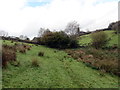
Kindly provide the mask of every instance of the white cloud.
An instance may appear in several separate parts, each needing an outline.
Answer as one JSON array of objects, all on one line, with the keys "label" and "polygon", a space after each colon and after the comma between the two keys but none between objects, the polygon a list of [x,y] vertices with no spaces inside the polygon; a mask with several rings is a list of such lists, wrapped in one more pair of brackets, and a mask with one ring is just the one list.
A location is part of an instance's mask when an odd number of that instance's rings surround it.
[{"label": "white cloud", "polygon": [[[10,35],[17,35],[19,36],[21,34],[26,35],[30,37],[36,36],[40,27],[43,27],[48,28],[52,30],[54,29],[61,30],[59,29],[64,29],[68,22],[75,20],[80,24],[82,30],[87,30],[85,29],[93,30],[107,27],[109,24],[110,23],[114,21],[117,21],[118,17],[118,2],[116,1],[107,2],[101,3],[97,1],[99,0],[51,0],[51,3],[50,0],[8,0],[0,0],[0,29],[8,31]],[[26,6],[27,2],[31,2],[29,1],[34,2],[49,2],[49,3],[45,5],[39,6],[34,7]]]}]

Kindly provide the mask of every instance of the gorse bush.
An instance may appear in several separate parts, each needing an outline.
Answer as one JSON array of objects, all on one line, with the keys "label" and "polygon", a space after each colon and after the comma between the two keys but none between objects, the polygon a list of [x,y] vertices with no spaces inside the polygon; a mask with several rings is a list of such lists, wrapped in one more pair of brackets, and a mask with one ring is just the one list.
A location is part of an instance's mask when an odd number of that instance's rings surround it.
[{"label": "gorse bush", "polygon": [[107,34],[101,31],[99,32],[94,33],[91,35],[92,41],[92,46],[96,48],[101,48],[105,46],[107,42],[107,36],[108,38]]},{"label": "gorse bush", "polygon": [[70,48],[74,48],[78,46],[77,40],[74,38],[70,37],[65,33],[61,31],[62,32],[51,32],[44,35],[43,36],[41,39],[42,44],[43,44],[52,48],[57,48],[61,49]]}]

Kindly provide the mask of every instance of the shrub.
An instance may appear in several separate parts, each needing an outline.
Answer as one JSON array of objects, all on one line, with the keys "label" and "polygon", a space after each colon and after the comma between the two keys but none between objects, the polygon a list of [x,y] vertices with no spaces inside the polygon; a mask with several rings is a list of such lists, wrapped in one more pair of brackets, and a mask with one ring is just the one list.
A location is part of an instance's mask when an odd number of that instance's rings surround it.
[{"label": "shrub", "polygon": [[26,50],[30,50],[31,46],[29,45],[23,45],[23,46]]},{"label": "shrub", "polygon": [[54,53],[57,53],[59,51],[55,50],[54,49]]},{"label": "shrub", "polygon": [[39,51],[38,56],[44,56],[44,52],[40,52]]},{"label": "shrub", "polygon": [[17,44],[16,46],[17,50],[21,53],[26,53],[26,46],[25,46],[22,44]]},{"label": "shrub", "polygon": [[18,49],[17,50],[22,53],[26,53],[26,50],[30,50],[31,48],[31,46],[26,44],[18,44],[16,42],[14,46]]},{"label": "shrub", "polygon": [[34,58],[32,60],[32,66],[38,67],[39,66],[39,62],[38,59]]},{"label": "shrub", "polygon": [[27,48],[27,50],[30,50],[30,48]]},{"label": "shrub", "polygon": [[21,53],[26,53],[26,50],[23,48],[22,48],[18,51]]},{"label": "shrub", "polygon": [[86,54],[90,54],[94,56],[94,58],[99,58],[103,56],[104,58],[106,54],[105,55],[105,51],[104,53],[103,50],[92,48],[90,48],[86,50]]},{"label": "shrub", "polygon": [[115,60],[110,60],[112,59],[106,60],[107,59],[100,60],[98,59],[95,64],[95,66],[102,70],[106,70],[104,71],[111,73],[118,75],[119,75],[118,68],[118,62]]},{"label": "shrub", "polygon": [[73,58],[77,60],[77,61],[81,61],[85,63],[86,65],[91,67],[91,68],[103,71],[114,74],[120,76],[120,73],[118,69],[118,57],[117,59],[118,52],[115,50],[105,50],[101,49],[89,48],[90,49],[86,48],[88,49],[73,50],[66,50],[66,51],[68,54],[69,55]]},{"label": "shrub", "polygon": [[13,44],[16,46],[19,44],[17,43]]},{"label": "shrub", "polygon": [[92,46],[96,48],[100,48],[105,46],[107,42],[107,34],[102,31],[94,33],[91,35],[92,41]]},{"label": "shrub", "polygon": [[37,46],[38,46],[38,44],[34,44]]},{"label": "shrub", "polygon": [[1,46],[3,47],[2,52],[2,66],[5,67],[7,66],[7,62],[10,61],[16,61],[16,53],[15,49],[12,49],[15,47],[11,48],[13,47],[6,45]]},{"label": "shrub", "polygon": [[78,46],[78,42],[76,38],[74,37],[70,37],[69,47],[72,48],[77,48]]},{"label": "shrub", "polygon": [[71,48],[77,47],[78,43],[77,45],[77,40],[75,39],[72,38],[74,37],[70,37],[65,33],[61,31],[62,32],[51,32],[47,34],[43,35],[42,39],[41,37],[40,40],[41,38],[40,43],[43,42],[41,43],[52,48],[56,48],[60,49]]},{"label": "shrub", "polygon": [[20,62],[19,61],[16,61],[9,63],[14,66],[19,67],[20,66]]},{"label": "shrub", "polygon": [[13,40],[10,42],[13,43]]}]

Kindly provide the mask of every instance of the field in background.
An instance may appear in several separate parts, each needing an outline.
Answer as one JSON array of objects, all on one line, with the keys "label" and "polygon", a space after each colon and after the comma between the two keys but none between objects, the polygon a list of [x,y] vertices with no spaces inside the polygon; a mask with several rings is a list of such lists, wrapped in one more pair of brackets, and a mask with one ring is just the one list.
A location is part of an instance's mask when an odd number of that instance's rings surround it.
[{"label": "field in background", "polygon": [[[104,32],[108,35],[108,39],[110,39],[110,40],[107,45],[107,47],[115,45],[118,45],[118,34],[113,33],[116,31],[111,30],[113,31],[102,31]],[[86,34],[88,35],[84,35],[80,36],[79,40],[79,44],[82,46],[86,46],[90,45],[92,41],[91,36],[91,34]],[[119,33],[119,35],[120,35],[120,34]]]}]

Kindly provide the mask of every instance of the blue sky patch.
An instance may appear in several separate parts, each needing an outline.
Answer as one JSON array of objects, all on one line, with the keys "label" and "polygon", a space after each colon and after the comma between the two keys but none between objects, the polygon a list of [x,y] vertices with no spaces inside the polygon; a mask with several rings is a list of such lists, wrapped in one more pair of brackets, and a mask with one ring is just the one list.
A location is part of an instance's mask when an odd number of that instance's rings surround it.
[{"label": "blue sky patch", "polygon": [[50,2],[27,2],[27,6],[35,7],[38,6],[42,6],[48,4]]}]

